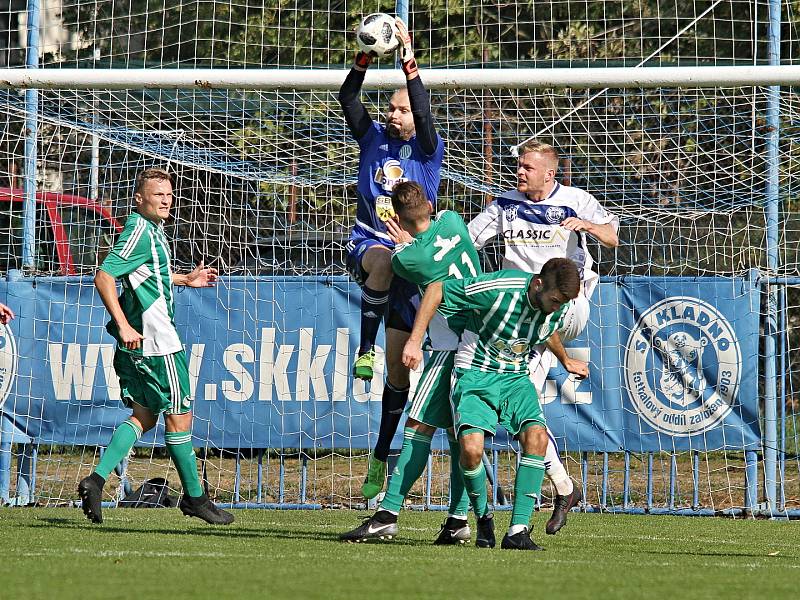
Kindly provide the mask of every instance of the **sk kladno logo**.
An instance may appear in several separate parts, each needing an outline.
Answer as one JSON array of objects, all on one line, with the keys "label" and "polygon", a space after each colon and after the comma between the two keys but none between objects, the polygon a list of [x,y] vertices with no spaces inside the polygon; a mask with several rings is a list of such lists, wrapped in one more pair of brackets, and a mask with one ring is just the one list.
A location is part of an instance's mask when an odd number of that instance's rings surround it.
[{"label": "sk kladno logo", "polygon": [[13,334],[9,326],[0,323],[0,408],[2,408],[10,392],[12,383],[15,379],[17,370],[17,359],[16,342]]},{"label": "sk kladno logo", "polygon": [[707,302],[691,297],[670,297],[659,302],[645,311],[638,320],[626,343],[624,364],[627,389],[633,405],[644,420],[657,431],[677,436],[687,436],[704,432],[719,424],[730,411],[738,393],[741,368],[741,351],[733,329],[725,317]]}]

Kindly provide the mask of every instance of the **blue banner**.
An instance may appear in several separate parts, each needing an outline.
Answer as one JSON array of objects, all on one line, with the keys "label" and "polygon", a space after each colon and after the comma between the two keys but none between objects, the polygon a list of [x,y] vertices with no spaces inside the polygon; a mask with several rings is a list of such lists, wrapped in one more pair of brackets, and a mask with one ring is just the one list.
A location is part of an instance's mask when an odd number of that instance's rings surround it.
[{"label": "blue banner", "polygon": [[[642,451],[737,448],[758,449],[757,369],[759,296],[757,288],[744,279],[629,278],[619,282],[601,283],[594,297],[590,325],[569,347],[571,355],[591,362],[591,378],[576,383],[559,367],[552,371],[542,399],[550,428],[562,447],[584,451]],[[224,448],[369,448],[375,443],[383,384],[381,366],[371,386],[351,379],[350,372],[358,341],[360,292],[346,278],[223,278],[216,289],[181,289],[176,295],[176,322],[185,343],[194,398],[194,443]],[[52,278],[0,283],[0,296],[17,314],[17,320],[0,328],[0,405],[16,430],[42,443],[104,445],[129,411],[119,403],[119,387],[113,369],[114,340],[104,331],[108,316],[90,280]],[[161,426],[143,438],[142,443],[162,443]],[[446,448],[446,440],[437,436],[437,446]],[[505,444],[506,438],[499,434],[494,443]]]}]

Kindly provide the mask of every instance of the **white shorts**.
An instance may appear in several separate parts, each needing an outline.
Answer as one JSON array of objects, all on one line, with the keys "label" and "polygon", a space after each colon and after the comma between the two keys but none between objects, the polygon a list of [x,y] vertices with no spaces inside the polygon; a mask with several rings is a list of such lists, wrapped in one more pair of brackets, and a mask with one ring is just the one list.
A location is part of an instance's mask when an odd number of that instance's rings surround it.
[{"label": "white shorts", "polygon": [[[564,317],[562,327],[557,331],[563,343],[576,339],[585,328],[588,323],[590,311],[589,299],[582,294],[570,302]],[[547,374],[557,361],[555,356],[547,347],[545,343],[534,346],[529,365],[530,378],[541,398]]]}]

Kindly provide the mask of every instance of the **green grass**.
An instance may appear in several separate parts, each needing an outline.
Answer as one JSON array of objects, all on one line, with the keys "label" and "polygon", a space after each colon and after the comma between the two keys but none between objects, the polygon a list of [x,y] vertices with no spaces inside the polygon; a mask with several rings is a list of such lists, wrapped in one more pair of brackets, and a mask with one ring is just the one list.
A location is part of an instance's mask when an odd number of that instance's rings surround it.
[{"label": "green grass", "polygon": [[443,514],[406,512],[401,517],[401,538],[391,542],[353,545],[338,543],[337,534],[360,523],[361,514],[353,511],[236,511],[237,522],[229,528],[214,528],[184,517],[176,509],[104,511],[105,522],[97,527],[85,520],[79,509],[0,509],[0,595],[3,599],[182,598],[545,598],[657,598],[686,599],[797,598],[800,573],[800,523],[680,517],[572,514],[566,528],[555,537],[545,536],[542,530],[547,514],[536,515],[534,538],[548,550],[540,553],[500,551],[499,542],[511,515],[498,512],[498,549],[481,550],[474,547],[444,548],[431,546]]}]

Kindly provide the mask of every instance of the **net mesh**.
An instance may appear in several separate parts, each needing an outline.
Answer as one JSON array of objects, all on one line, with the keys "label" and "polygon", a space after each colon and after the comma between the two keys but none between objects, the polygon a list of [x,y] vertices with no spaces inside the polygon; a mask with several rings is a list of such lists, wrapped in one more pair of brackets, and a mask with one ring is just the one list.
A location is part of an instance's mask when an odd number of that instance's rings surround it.
[{"label": "net mesh", "polygon": [[[129,211],[133,179],[142,168],[167,165],[176,175],[175,219],[167,226],[178,271],[204,260],[228,275],[344,275],[344,244],[354,220],[357,147],[348,134],[333,91],[161,90],[41,90],[36,113],[40,188],[90,199],[89,207],[58,206],[72,258],[60,254],[55,229],[40,218],[35,255],[38,274],[89,274],[97,267],[112,240],[115,227],[92,208],[100,205],[121,223]],[[768,89],[759,87],[701,88],[685,87],[656,89],[447,90],[430,93],[436,125],[446,144],[439,206],[457,210],[468,220],[499,192],[515,187],[513,147],[533,137],[553,143],[561,153],[560,181],[588,190],[621,218],[619,249],[591,248],[602,275],[744,275],[753,268],[775,276],[798,276],[800,228],[796,215],[796,124],[800,116],[800,97],[788,86],[780,92],[779,179],[780,231],[778,268],[768,268],[764,209],[768,200]],[[735,65],[768,62],[769,1],[624,1],[448,2],[412,2],[409,21],[421,67],[480,68]],[[376,2],[321,3],[308,0],[279,0],[267,9],[262,1],[43,1],[40,66],[44,68],[309,68],[348,68],[355,48],[352,31],[361,15],[392,7]],[[204,448],[208,483],[222,499],[348,505],[356,502],[366,463],[363,453],[350,448],[252,450]],[[799,502],[795,388],[800,382],[790,357],[798,342],[794,329],[800,299],[797,287],[779,287],[779,411],[786,501]],[[95,447],[40,446],[37,498],[48,503],[72,499],[75,480],[97,459]],[[0,90],[0,188],[22,188],[26,103],[22,90]],[[719,508],[742,505],[744,453],[708,452],[699,462],[699,504]],[[572,476],[587,483],[590,502],[620,505],[624,456],[612,454],[606,476],[601,455],[571,454],[568,463]],[[648,456],[635,454],[631,470],[632,503],[646,502],[648,479],[654,484],[657,505],[668,505],[673,453],[665,447],[649,477]],[[0,66],[24,66],[27,15],[24,1],[0,10]],[[21,267],[22,223],[18,205],[0,204],[0,271]],[[127,472],[133,482],[167,473],[169,461],[161,448],[138,448]],[[446,503],[446,457],[436,454],[431,464],[432,497],[416,487],[413,503]],[[692,453],[675,457],[678,505],[693,504]],[[781,60],[792,64],[796,42],[794,3],[783,2]],[[373,116],[379,120],[389,98],[386,92],[366,91],[361,96]],[[500,453],[500,483],[510,490],[515,465],[512,454]],[[294,328],[277,312],[269,317],[281,331]],[[371,68],[394,68],[392,58]],[[488,253],[487,264],[496,264],[496,248]],[[241,331],[243,341],[253,341],[254,332]],[[24,459],[23,446],[14,446],[14,454]]]}]

